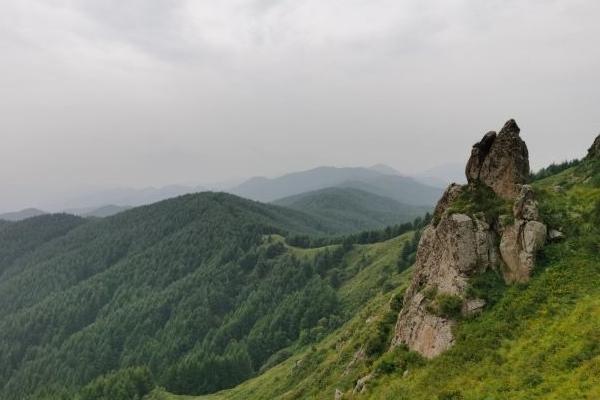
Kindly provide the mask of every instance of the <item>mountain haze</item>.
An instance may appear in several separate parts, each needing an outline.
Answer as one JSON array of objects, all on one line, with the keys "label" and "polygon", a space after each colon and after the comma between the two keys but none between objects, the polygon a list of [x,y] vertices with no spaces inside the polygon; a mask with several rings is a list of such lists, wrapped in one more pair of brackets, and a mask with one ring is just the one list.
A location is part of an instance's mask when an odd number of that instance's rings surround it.
[{"label": "mountain haze", "polygon": [[385,174],[372,169],[359,167],[349,168],[325,167],[319,167],[310,170],[288,174],[272,179],[261,177],[253,178],[231,189],[230,192],[240,196],[265,202],[272,201],[302,193],[335,186],[352,187],[368,191],[383,196],[389,197],[405,204],[422,206],[427,205],[433,205],[440,193],[440,189],[424,185],[409,177]]},{"label": "mountain haze", "polygon": [[0,220],[11,221],[18,221],[29,218],[46,214],[46,212],[35,208],[29,208],[19,211],[0,214]]}]

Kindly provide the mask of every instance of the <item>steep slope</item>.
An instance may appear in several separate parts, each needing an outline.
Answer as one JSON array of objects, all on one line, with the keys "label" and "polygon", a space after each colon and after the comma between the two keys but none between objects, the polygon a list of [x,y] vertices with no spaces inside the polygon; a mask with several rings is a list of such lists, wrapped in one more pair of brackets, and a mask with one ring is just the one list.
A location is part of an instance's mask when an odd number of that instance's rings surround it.
[{"label": "steep slope", "polygon": [[[114,393],[107,397],[94,397],[97,389],[109,381],[112,388],[129,387],[136,378],[135,388],[151,382],[178,393],[206,393],[232,386],[254,375],[262,368],[276,362],[271,357],[285,357],[284,348],[317,341],[352,315],[363,297],[380,289],[380,282],[361,282],[361,288],[345,301],[337,289],[355,276],[366,266],[362,248],[348,243],[316,249],[298,249],[287,246],[279,234],[287,233],[319,235],[335,230],[313,217],[297,211],[258,203],[222,193],[204,193],[184,196],[131,210],[104,219],[88,220],[66,215],[38,217],[9,225],[0,232],[3,271],[0,277],[0,398],[5,399],[72,399],[82,386],[88,385],[81,394],[87,398],[120,398]],[[384,281],[394,267],[394,259],[378,267]],[[47,229],[40,230],[42,219],[58,219]],[[10,233],[20,229],[16,246]]]},{"label": "steep slope", "polygon": [[[541,249],[529,281],[518,284],[505,284],[501,271],[491,269],[469,281],[468,294],[486,300],[481,313],[458,316],[452,330],[455,339],[451,348],[432,359],[427,359],[403,346],[389,348],[397,309],[402,306],[386,297],[373,296],[352,319],[319,343],[295,354],[289,359],[263,374],[233,389],[202,398],[213,399],[286,399],[290,398],[315,399],[385,399],[438,400],[461,399],[594,399],[600,396],[600,265],[600,159],[591,148],[589,157],[576,166],[531,184],[537,196],[540,218],[548,225],[550,241]],[[152,394],[151,399],[175,399],[179,398],[157,390]],[[382,336],[385,343],[383,351],[368,351]],[[397,293],[406,285],[399,285],[393,292]]]},{"label": "steep slope", "polygon": [[371,192],[382,196],[389,197],[406,204],[423,206],[424,205],[432,205],[439,196],[441,190],[418,183],[412,178],[396,175],[389,175],[367,168],[348,168],[320,167],[311,170],[287,174],[274,179],[262,178],[253,178],[231,189],[230,192],[247,198],[268,202],[298,194],[334,186],[353,187]]},{"label": "steep slope", "polygon": [[340,232],[349,233],[364,230],[380,228],[391,225],[411,221],[418,216],[422,215],[431,210],[427,207],[422,207],[406,205],[389,198],[376,195],[359,189],[349,188],[333,187],[305,193],[274,201],[274,204],[298,210],[319,218],[331,226],[337,226]]},{"label": "steep slope", "polygon": [[28,208],[20,211],[4,213],[0,215],[0,220],[11,221],[20,221],[29,218],[46,214],[46,212],[38,209],[32,208]]}]

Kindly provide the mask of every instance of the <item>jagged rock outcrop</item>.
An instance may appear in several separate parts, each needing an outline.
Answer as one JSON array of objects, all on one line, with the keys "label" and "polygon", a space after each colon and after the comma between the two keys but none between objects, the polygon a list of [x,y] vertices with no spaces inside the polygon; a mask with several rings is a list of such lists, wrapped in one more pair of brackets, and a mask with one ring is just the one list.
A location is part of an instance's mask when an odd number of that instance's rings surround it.
[{"label": "jagged rock outcrop", "polygon": [[482,140],[474,145],[466,169],[466,175],[469,183],[481,182],[492,188],[498,195],[506,199],[514,198],[518,193],[516,185],[525,183],[529,174],[528,150],[526,144],[520,137],[520,129],[515,121],[511,119],[504,126],[498,134],[492,131],[485,134]]},{"label": "jagged rock outcrop", "polygon": [[519,282],[524,282],[528,280],[533,269],[536,254],[543,246],[546,240],[547,233],[547,229],[546,225],[539,221],[539,214],[537,205],[532,188],[528,185],[521,185],[520,192],[514,203],[513,210],[514,223],[506,227],[501,227],[502,232],[500,245],[499,247],[503,262],[503,266],[502,270],[505,281],[510,283]]},{"label": "jagged rock outcrop", "polygon": [[600,135],[598,135],[595,140],[591,147],[589,148],[587,156],[589,158],[595,158],[600,159]]},{"label": "jagged rock outcrop", "polygon": [[[466,168],[469,184],[464,186],[453,184],[449,186],[437,204],[431,224],[424,229],[418,246],[413,278],[404,298],[403,307],[399,314],[392,345],[403,344],[429,358],[436,356],[451,347],[454,342],[452,329],[456,322],[456,315],[443,308],[451,307],[454,313],[468,315],[482,311],[486,301],[468,296],[469,282],[473,277],[490,269],[501,271],[507,282],[523,282],[529,278],[535,261],[535,255],[546,240],[546,227],[540,220],[537,204],[532,188],[524,183],[529,172],[528,152],[525,144],[519,136],[519,129],[514,120],[509,120],[499,134],[490,132],[474,147]],[[463,195],[477,190],[478,185],[488,185],[497,196],[507,201],[513,201],[512,214],[492,218],[488,215],[476,212],[472,215],[457,211],[453,205]]]},{"label": "jagged rock outcrop", "polygon": [[448,349],[453,343],[452,327],[455,322],[446,316],[433,314],[429,309],[435,300],[431,294],[442,294],[463,297],[468,286],[469,279],[478,273],[497,264],[498,256],[495,246],[496,238],[488,223],[482,218],[473,217],[463,214],[448,214],[448,206],[460,193],[463,188],[457,185],[451,185],[446,191],[437,206],[436,211],[439,221],[437,225],[432,224],[425,228],[418,247],[414,275],[410,286],[405,296],[404,305],[399,315],[395,333],[394,344],[405,343],[412,349],[427,357],[433,357]]}]

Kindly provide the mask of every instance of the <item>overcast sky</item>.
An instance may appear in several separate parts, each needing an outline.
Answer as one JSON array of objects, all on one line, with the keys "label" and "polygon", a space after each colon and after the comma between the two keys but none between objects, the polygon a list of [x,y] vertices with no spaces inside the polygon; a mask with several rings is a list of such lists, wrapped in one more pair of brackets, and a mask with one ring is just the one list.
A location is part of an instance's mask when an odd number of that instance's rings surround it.
[{"label": "overcast sky", "polygon": [[596,0],[543,1],[371,0],[1,0],[0,5],[0,185],[2,192],[0,208],[35,205],[26,199],[84,185],[105,186],[124,185],[136,187],[174,183],[201,183],[254,175],[270,176],[320,165],[352,166],[386,163],[407,174],[448,162],[465,162],[471,145],[489,130],[498,130],[507,118],[515,118],[529,147],[534,170],[553,161],[582,156],[600,129],[600,2]]}]

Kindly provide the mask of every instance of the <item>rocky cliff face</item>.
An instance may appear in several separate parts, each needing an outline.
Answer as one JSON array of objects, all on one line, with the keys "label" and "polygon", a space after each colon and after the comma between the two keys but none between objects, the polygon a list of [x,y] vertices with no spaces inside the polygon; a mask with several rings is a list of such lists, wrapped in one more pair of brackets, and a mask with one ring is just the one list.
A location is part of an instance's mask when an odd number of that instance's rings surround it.
[{"label": "rocky cliff face", "polygon": [[[423,232],[418,248],[413,279],[405,295],[403,308],[399,314],[392,345],[403,344],[427,357],[434,357],[451,347],[454,341],[452,329],[456,322],[457,315],[479,312],[486,303],[481,299],[469,298],[467,294],[470,279],[476,275],[491,269],[500,272],[507,282],[522,282],[528,279],[533,268],[536,253],[546,241],[546,226],[540,221],[533,190],[525,183],[529,170],[527,147],[519,136],[519,129],[514,120],[509,120],[499,134],[489,131],[473,148],[466,169],[469,184],[462,186],[454,184],[450,185],[436,206],[433,221]],[[478,185],[486,185],[492,189],[491,196],[498,196],[500,202],[513,202],[512,214],[491,218],[483,212],[469,213],[459,212],[453,206],[459,199],[470,191],[474,191]]]}]

